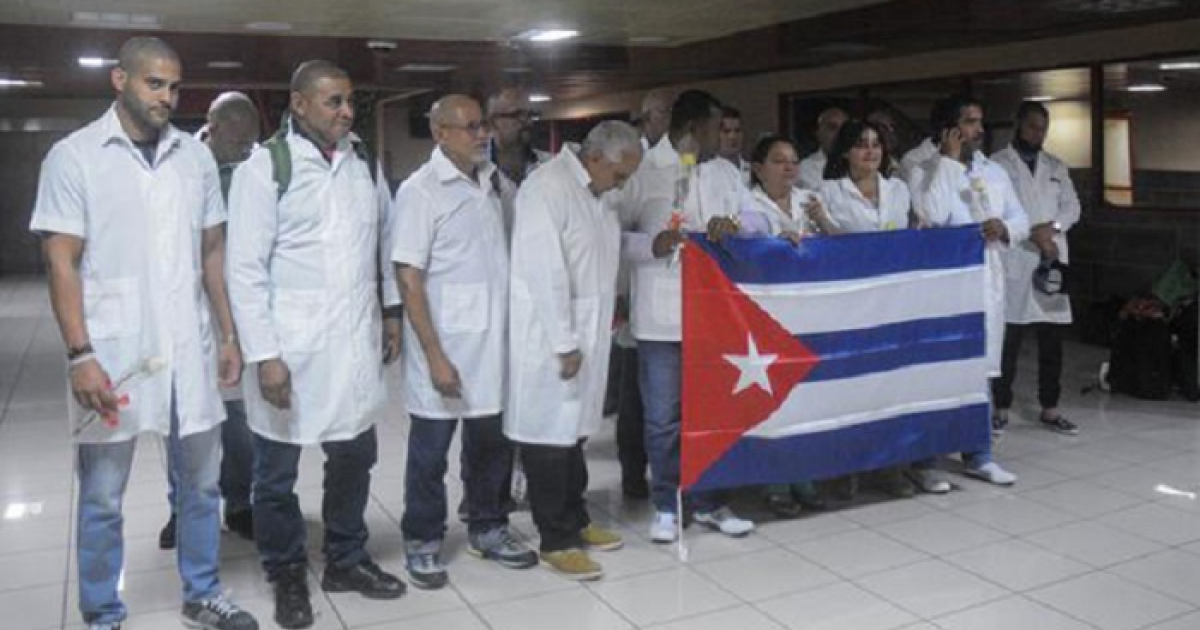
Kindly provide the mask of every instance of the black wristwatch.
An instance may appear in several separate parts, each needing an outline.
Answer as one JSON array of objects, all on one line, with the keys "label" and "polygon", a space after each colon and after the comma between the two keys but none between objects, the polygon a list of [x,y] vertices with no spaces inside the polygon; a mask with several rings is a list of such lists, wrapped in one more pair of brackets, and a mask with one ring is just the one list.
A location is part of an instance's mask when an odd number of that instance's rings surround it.
[{"label": "black wristwatch", "polygon": [[79,346],[67,347],[67,357],[68,361],[73,360],[84,355],[95,352],[89,341]]}]

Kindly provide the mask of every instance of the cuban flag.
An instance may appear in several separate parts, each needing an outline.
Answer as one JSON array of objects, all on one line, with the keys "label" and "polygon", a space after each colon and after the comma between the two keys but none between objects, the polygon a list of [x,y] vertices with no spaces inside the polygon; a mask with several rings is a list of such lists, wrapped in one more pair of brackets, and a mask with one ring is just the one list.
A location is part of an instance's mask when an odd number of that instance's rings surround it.
[{"label": "cuban flag", "polygon": [[694,234],[683,253],[683,394],[681,484],[692,490],[821,479],[906,463],[942,454],[981,450],[991,440],[986,364],[984,243],[977,225],[958,228],[896,231],[806,238],[796,247],[781,239],[729,239],[719,245]]}]

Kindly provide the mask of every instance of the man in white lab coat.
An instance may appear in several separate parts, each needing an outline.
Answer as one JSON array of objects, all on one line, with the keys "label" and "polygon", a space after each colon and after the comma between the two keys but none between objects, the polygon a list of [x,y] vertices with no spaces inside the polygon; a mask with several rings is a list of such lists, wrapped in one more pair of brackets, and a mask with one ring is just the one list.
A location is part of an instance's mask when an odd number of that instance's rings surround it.
[{"label": "man in white lab coat", "polygon": [[1038,346],[1038,397],[1041,409],[1040,424],[1053,431],[1070,435],[1078,434],[1078,427],[1058,410],[1061,387],[1063,332],[1073,320],[1068,294],[1051,287],[1035,288],[1033,278],[1040,266],[1048,272],[1054,263],[1068,264],[1067,231],[1080,220],[1081,207],[1066,164],[1059,158],[1043,150],[1050,122],[1049,110],[1039,102],[1021,103],[1016,116],[1016,132],[1011,145],[993,155],[992,159],[1009,174],[1032,227],[1029,238],[1006,250],[1004,261],[1007,273],[1006,298],[1006,331],[1002,355],[1002,375],[992,383],[996,409],[994,423],[1000,430],[1007,424],[1022,337],[1027,333],[1036,333]]},{"label": "man in white lab coat", "polygon": [[[908,183],[918,215],[932,227],[980,224],[982,237],[987,241],[985,253],[986,361],[987,377],[995,377],[1000,375],[1000,356],[1004,332],[1004,303],[1005,273],[1002,252],[1025,239],[1029,231],[1028,219],[1005,171],[981,153],[984,135],[982,103],[969,96],[958,95],[943,99],[935,109],[934,126],[943,130],[939,140],[939,156],[920,164]],[[998,485],[1013,485],[1017,477],[993,461],[989,448],[979,452],[962,454],[967,475]],[[936,476],[929,461],[914,464],[914,481],[924,491],[939,493],[949,490],[944,481]]]},{"label": "man in white lab coat", "polygon": [[[375,425],[386,413],[382,311],[377,294],[381,272],[377,259],[386,209],[377,196],[370,165],[355,146],[360,140],[350,132],[354,118],[351,81],[344,71],[326,60],[302,63],[292,76],[289,115],[280,134],[259,148],[234,174],[230,195],[229,281],[235,316],[248,366],[244,395],[255,443],[254,520],[256,542],[267,578],[275,584],[275,621],[284,628],[304,628],[314,623],[306,579],[305,522],[294,491],[302,446],[319,444],[326,455],[323,504],[325,568],[320,587],[329,592],[355,591],[375,600],[401,597],[405,584],[373,563],[364,546],[369,534],[364,519],[377,449]],[[399,321],[388,320],[387,354],[394,355],[399,336]],[[383,271],[386,304],[398,304],[387,265]],[[290,169],[290,181],[282,182],[281,166]]]},{"label": "man in white lab coat", "polygon": [[217,385],[235,386],[242,364],[224,285],[225,213],[216,164],[205,146],[168,123],[177,99],[183,70],[177,53],[160,39],[139,37],[125,41],[110,77],[117,96],[112,107],[100,118],[55,145],[43,163],[30,229],[44,238],[43,249],[49,268],[50,297],[67,352],[69,386],[74,398],[69,410],[78,441],[77,551],[79,606],[88,630],[118,630],[128,614],[119,594],[123,563],[122,503],[139,433],[152,432],[167,436],[168,458],[177,475],[176,510],[179,514],[178,565],[184,600],[182,618],[188,626],[213,630],[257,630],[256,620],[226,599],[219,580],[219,426],[225,418]]},{"label": "man in white lab coat", "polygon": [[718,154],[720,158],[730,162],[738,171],[745,186],[749,187],[751,180],[751,164],[743,155],[744,146],[744,135],[741,112],[734,107],[724,106],[720,127],[720,146]]},{"label": "man in white lab coat", "polygon": [[581,147],[568,145],[553,159],[529,177],[518,194],[511,267],[508,380],[509,392],[504,424],[505,434],[519,445],[526,474],[532,515],[539,531],[541,560],[570,579],[600,578],[603,569],[588,557],[586,549],[612,550],[622,546],[621,537],[590,522],[584,497],[588,479],[582,444],[601,427],[621,238],[618,214],[606,203],[605,193],[624,184],[636,170],[642,155],[638,131],[626,123],[611,121],[594,126]]},{"label": "man in white lab coat", "polygon": [[847,112],[839,107],[834,106],[823,110],[817,117],[816,138],[819,146],[817,150],[802,160],[800,164],[799,187],[808,190],[817,190],[824,178],[824,173],[829,154],[832,150],[842,126],[849,118]]},{"label": "man in white lab coat", "polygon": [[[707,230],[719,237],[737,231],[733,217],[741,217],[741,230],[766,234],[770,228],[761,214],[741,212],[755,205],[736,168],[717,157],[721,104],[707,92],[688,90],[678,96],[672,108],[670,132],[646,153],[636,174],[616,198],[624,226],[623,255],[633,266],[632,328],[638,343],[640,385],[644,409],[646,449],[651,471],[651,499],[657,512],[650,531],[653,542],[666,543],[676,540],[678,521],[677,495],[680,472],[682,296],[681,265],[673,263],[685,230]],[[698,493],[690,496],[695,521],[731,536],[743,536],[753,531],[754,523],[737,517],[711,493]],[[678,221],[672,216],[679,209]]]},{"label": "man in white lab coat", "polygon": [[465,479],[469,553],[511,568],[529,568],[537,563],[537,554],[513,537],[508,528],[513,449],[501,430],[506,362],[509,259],[501,209],[499,171],[488,159],[489,127],[476,100],[460,95],[449,95],[436,102],[430,112],[431,130],[437,144],[429,161],[403,182],[396,196],[390,259],[397,267],[396,275],[407,313],[402,348],[405,400],[411,420],[405,478],[405,508],[401,523],[406,547],[406,565],[415,587],[441,589],[449,580],[439,555],[446,528],[446,488],[447,454],[459,419],[463,420],[463,448],[469,473]]}]

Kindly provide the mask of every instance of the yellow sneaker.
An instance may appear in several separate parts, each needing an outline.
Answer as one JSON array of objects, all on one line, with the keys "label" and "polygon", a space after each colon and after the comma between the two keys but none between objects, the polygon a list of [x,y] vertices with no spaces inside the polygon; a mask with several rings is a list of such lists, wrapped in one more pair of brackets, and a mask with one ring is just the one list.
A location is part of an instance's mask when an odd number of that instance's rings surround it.
[{"label": "yellow sneaker", "polygon": [[541,562],[568,579],[580,581],[596,580],[603,576],[603,570],[601,566],[590,558],[586,552],[580,549],[569,549],[561,551],[541,553]]},{"label": "yellow sneaker", "polygon": [[593,523],[583,529],[580,534],[581,540],[587,548],[598,551],[613,551],[623,547],[623,540],[621,536],[615,532],[598,526]]}]

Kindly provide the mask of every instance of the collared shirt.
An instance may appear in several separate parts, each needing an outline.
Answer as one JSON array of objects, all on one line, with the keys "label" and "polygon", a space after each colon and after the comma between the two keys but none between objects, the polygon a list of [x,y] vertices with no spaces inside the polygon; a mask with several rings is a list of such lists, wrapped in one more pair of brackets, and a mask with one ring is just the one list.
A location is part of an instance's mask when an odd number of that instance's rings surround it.
[{"label": "collared shirt", "polygon": [[799,167],[799,187],[810,190],[817,190],[824,179],[824,172],[827,162],[827,158],[823,151],[819,149],[802,160]]},{"label": "collared shirt", "polygon": [[808,234],[814,231],[810,225],[805,212],[804,205],[814,198],[819,198],[819,193],[794,186],[790,191],[789,210],[786,214],[761,186],[755,186],[752,192],[756,210],[765,218],[769,227],[769,233],[774,236],[778,236],[785,232],[794,232],[798,234]]},{"label": "collared shirt", "polygon": [[[226,221],[215,161],[206,147],[170,125],[162,131],[153,164],[148,163],[121,126],[115,106],[97,120],[57,143],[44,160],[30,229],[37,233],[58,233],[82,238],[85,244],[80,268],[85,326],[101,366],[115,382],[148,359],[161,358],[168,367],[131,387],[129,405],[121,410],[119,424],[114,431],[97,422],[79,437],[82,442],[126,441],[141,431],[169,433],[172,390],[183,436],[207,430],[225,419],[218,392],[213,327],[202,282],[202,232]],[[84,411],[71,401],[71,419],[78,422]]]},{"label": "collared shirt", "polygon": [[407,317],[402,348],[406,405],[411,414],[431,418],[477,417],[498,414],[502,409],[508,293],[508,254],[500,198],[492,182],[496,167],[488,162],[479,167],[474,179],[461,172],[439,148],[435,148],[429,161],[404,181],[395,198],[395,222],[390,260],[425,271],[425,285],[431,318],[447,357],[458,370],[463,386],[462,401],[444,398],[434,389],[426,357]]},{"label": "collared shirt", "polygon": [[379,278],[391,265],[380,266],[379,254],[386,211],[377,196],[369,165],[354,152],[352,135],[336,144],[331,161],[317,146],[290,128],[286,138],[292,174],[287,191],[279,197],[271,151],[260,147],[232,174],[227,259],[231,303],[247,365],[278,358],[289,367],[293,384],[290,410],[279,410],[263,400],[255,368],[245,371],[243,389],[250,428],[257,434],[285,443],[306,444],[353,439],[382,418],[386,405],[381,346],[381,312],[377,291]]},{"label": "collared shirt", "polygon": [[911,207],[910,194],[905,183],[896,178],[887,178],[876,174],[879,199],[877,205],[868,200],[849,177],[824,181],[819,190],[831,220],[843,232],[871,232],[904,229],[908,228],[908,217]]},{"label": "collared shirt", "polygon": [[726,160],[712,159],[695,166],[691,178],[683,182],[684,168],[668,134],[645,155],[639,169],[614,199],[623,220],[623,255],[634,265],[632,322],[634,335],[638,340],[679,341],[681,337],[681,265],[671,263],[671,258],[657,259],[652,254],[652,240],[670,225],[676,202],[676,192],[682,182],[688,191],[680,212],[684,230],[704,230],[711,218],[721,216],[742,217],[745,234],[765,233],[767,228],[754,209],[755,204],[747,188],[742,184],[737,169]]}]

